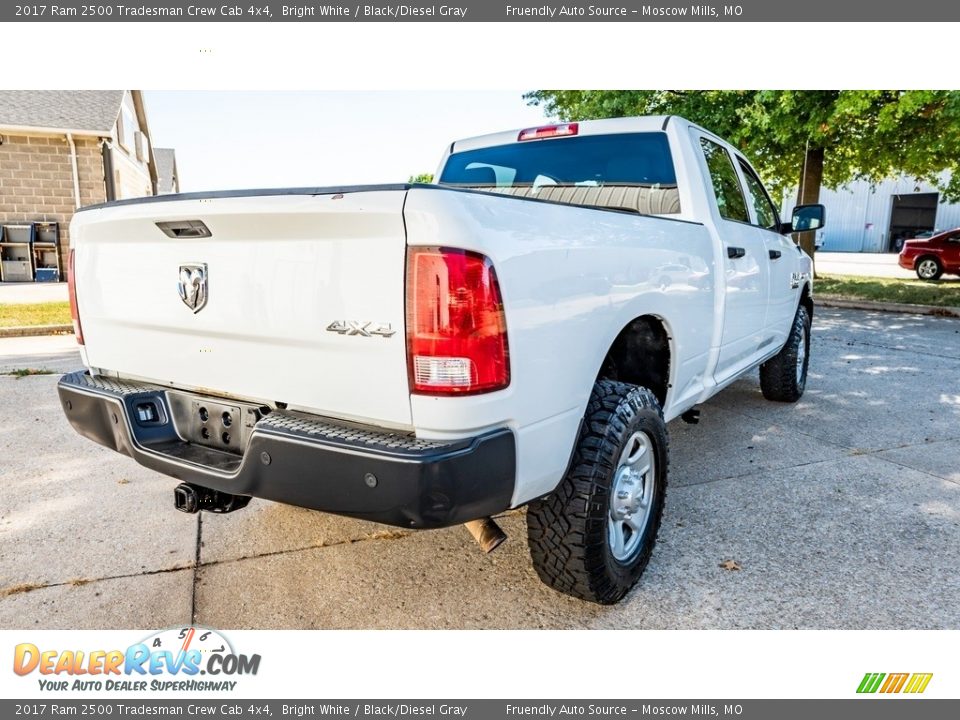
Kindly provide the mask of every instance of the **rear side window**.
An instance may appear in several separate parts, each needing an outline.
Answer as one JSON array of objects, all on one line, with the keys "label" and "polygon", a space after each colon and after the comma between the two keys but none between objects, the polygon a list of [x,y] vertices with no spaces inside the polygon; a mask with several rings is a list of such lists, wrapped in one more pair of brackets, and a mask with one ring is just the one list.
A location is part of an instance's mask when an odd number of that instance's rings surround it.
[{"label": "rear side window", "polygon": [[706,159],[712,185],[721,217],[742,222],[750,222],[747,206],[734,165],[727,151],[720,145],[706,138],[701,138],[701,145]]},{"label": "rear side window", "polygon": [[443,184],[579,205],[587,205],[655,214],[680,213],[676,174],[667,136],[661,132],[627,134],[593,135],[526,141],[454,153],[449,156],[438,182]]}]

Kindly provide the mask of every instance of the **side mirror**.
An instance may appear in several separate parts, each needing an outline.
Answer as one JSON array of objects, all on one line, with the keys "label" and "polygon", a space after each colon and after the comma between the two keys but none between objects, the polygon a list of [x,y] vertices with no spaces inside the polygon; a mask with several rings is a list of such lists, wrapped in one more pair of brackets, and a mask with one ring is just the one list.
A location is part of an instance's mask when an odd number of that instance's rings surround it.
[{"label": "side mirror", "polygon": [[818,230],[825,226],[825,206],[821,204],[811,204],[798,206],[794,208],[790,227],[785,232],[801,232]]}]

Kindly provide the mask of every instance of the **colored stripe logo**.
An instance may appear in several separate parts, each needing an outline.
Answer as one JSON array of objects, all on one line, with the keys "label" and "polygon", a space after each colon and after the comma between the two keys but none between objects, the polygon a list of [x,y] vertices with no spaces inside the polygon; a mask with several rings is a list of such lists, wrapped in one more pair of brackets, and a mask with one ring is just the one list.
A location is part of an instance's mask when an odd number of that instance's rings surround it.
[{"label": "colored stripe logo", "polygon": [[908,694],[919,694],[924,692],[933,676],[933,673],[866,673],[856,691],[859,694],[872,694],[876,693],[887,694],[903,693]]}]

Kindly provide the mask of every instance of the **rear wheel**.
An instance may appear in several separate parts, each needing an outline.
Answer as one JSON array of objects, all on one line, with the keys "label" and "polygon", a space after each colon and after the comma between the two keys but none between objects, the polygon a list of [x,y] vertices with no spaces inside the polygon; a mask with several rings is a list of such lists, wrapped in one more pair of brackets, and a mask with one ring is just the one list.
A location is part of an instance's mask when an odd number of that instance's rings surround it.
[{"label": "rear wheel", "polygon": [[645,388],[608,380],[599,380],[594,387],[570,470],[552,494],[530,504],[527,511],[528,543],[534,566],[541,580],[554,589],[574,597],[603,604],[616,603],[634,586],[646,567],[655,544],[664,505],[668,464],[668,439],[660,405],[653,393]]},{"label": "rear wheel", "polygon": [[918,277],[922,280],[935,280],[939,279],[943,272],[942,266],[938,259],[930,256],[919,258],[915,267],[915,271]]},{"label": "rear wheel", "polygon": [[808,310],[802,304],[798,309],[786,343],[778,354],[760,366],[761,391],[764,397],[769,400],[783,402],[796,402],[804,393],[809,362],[810,333],[810,322]]}]

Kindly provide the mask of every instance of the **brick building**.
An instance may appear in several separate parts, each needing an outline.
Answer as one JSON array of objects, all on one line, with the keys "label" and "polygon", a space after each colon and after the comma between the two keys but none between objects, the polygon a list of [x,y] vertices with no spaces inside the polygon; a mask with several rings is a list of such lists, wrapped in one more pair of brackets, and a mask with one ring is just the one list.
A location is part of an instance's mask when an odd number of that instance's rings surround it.
[{"label": "brick building", "polygon": [[[76,208],[111,200],[157,194],[158,184],[157,169],[142,94],[135,90],[91,91],[0,91],[0,224],[24,222],[55,221],[60,224],[62,264],[69,241],[69,223]],[[169,161],[176,170],[171,150]]]}]

